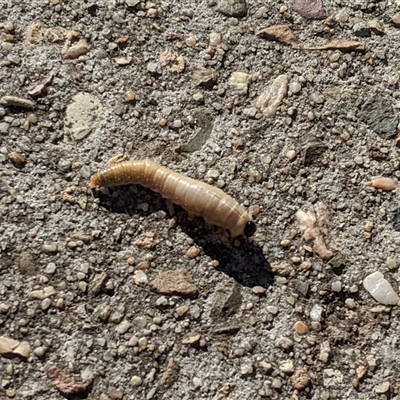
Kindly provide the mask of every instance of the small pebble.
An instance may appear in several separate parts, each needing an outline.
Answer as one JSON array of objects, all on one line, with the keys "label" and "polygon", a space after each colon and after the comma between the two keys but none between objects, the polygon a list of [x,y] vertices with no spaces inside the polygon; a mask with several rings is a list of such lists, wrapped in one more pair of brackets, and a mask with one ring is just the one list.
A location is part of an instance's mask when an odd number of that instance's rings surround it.
[{"label": "small pebble", "polygon": [[181,306],[176,309],[176,313],[177,313],[179,317],[181,317],[186,314],[189,309],[189,307],[185,305],[184,305],[182,306]]},{"label": "small pebble", "polygon": [[196,92],[198,93],[193,94],[193,100],[194,100],[199,103],[205,102],[204,101],[204,95],[200,92]]},{"label": "small pebble", "polygon": [[124,394],[123,390],[112,388],[109,390],[109,398],[112,400],[119,400],[123,398]]},{"label": "small pebble", "polygon": [[339,281],[334,281],[333,283],[332,281],[331,287],[332,291],[336,292],[340,292],[342,289],[342,283]]},{"label": "small pebble", "polygon": [[252,289],[252,291],[254,294],[261,295],[265,294],[266,290],[264,287],[260,286],[254,286]]},{"label": "small pebble", "polygon": [[310,312],[310,318],[314,321],[320,322],[322,319],[323,308],[319,305],[317,304],[315,305],[314,305]]},{"label": "small pebble", "polygon": [[276,347],[281,348],[285,350],[291,349],[292,348],[294,343],[293,342],[292,340],[286,337],[282,336],[276,340],[275,345]]},{"label": "small pebble", "polygon": [[250,359],[244,359],[241,364],[240,367],[240,372],[242,376],[252,375],[254,369],[252,363]]},{"label": "small pebble", "polygon": [[390,270],[393,270],[397,268],[397,262],[395,257],[393,257],[389,256],[387,259],[387,265]]},{"label": "small pebble", "polygon": [[282,381],[278,378],[274,378],[272,381],[272,387],[279,390],[280,388],[281,390],[282,385]]},{"label": "small pebble", "polygon": [[131,326],[131,323],[128,321],[127,320],[123,320],[115,329],[116,332],[122,335],[123,334],[127,332]]},{"label": "small pebble", "polygon": [[309,375],[307,371],[303,369],[301,369],[295,371],[291,378],[294,388],[299,390],[303,389],[309,385],[310,383],[310,379]]},{"label": "small pebble", "polygon": [[295,159],[297,154],[296,155],[296,151],[295,150],[291,150],[287,152],[286,157],[291,161]]},{"label": "small pebble", "polygon": [[0,313],[5,314],[9,311],[10,307],[10,305],[4,303],[0,303]]},{"label": "small pebble", "polygon": [[200,249],[198,247],[194,246],[193,246],[189,248],[187,252],[187,256],[190,258],[194,258],[198,256],[200,252]]},{"label": "small pebble", "polygon": [[21,154],[16,152],[12,152],[8,154],[8,157],[13,164],[17,166],[21,167],[25,165],[27,161],[25,157]]},{"label": "small pebble", "polygon": [[356,303],[355,303],[354,299],[350,298],[347,298],[345,301],[346,306],[350,309],[354,309],[356,307]]},{"label": "small pebble", "polygon": [[33,352],[37,357],[41,358],[45,355],[46,349],[45,347],[41,346],[37,347]]},{"label": "small pebble", "polygon": [[156,305],[159,306],[167,306],[169,304],[168,299],[164,296],[159,297],[156,301]]},{"label": "small pebble", "polygon": [[386,382],[383,382],[376,387],[375,390],[376,393],[381,394],[388,392],[390,388],[390,382],[388,381],[384,381]]},{"label": "small pebble", "polygon": [[392,22],[396,27],[400,27],[400,13],[395,14],[392,18]]},{"label": "small pebble", "polygon": [[56,272],[56,265],[54,263],[50,263],[46,266],[45,271],[45,273],[48,274],[52,275],[53,274]]},{"label": "small pebble", "polygon": [[279,311],[277,307],[275,306],[267,306],[266,309],[270,314],[276,315],[278,312]]},{"label": "small pebble", "polygon": [[142,382],[142,378],[136,375],[132,376],[132,377],[130,381],[130,384],[135,387],[137,387],[141,385],[143,381]]},{"label": "small pebble", "polygon": [[292,374],[294,371],[294,366],[293,361],[289,359],[284,361],[280,364],[280,370],[285,373],[288,374]]},{"label": "small pebble", "polygon": [[141,337],[138,342],[138,345],[141,350],[143,350],[147,349],[148,345],[148,341],[146,337]]},{"label": "small pebble", "polygon": [[7,21],[4,25],[4,29],[6,32],[10,32],[14,31],[15,27],[15,26],[12,21]]},{"label": "small pebble", "polygon": [[149,281],[148,280],[147,276],[143,270],[137,269],[134,273],[134,280],[137,285],[144,284],[145,284]]},{"label": "small pebble", "polygon": [[125,92],[125,98],[128,102],[132,102],[135,101],[136,97],[136,93],[134,91],[130,90],[129,90]]},{"label": "small pebble", "polygon": [[289,83],[289,91],[294,94],[299,93],[301,91],[302,87],[301,83],[297,81],[293,81]]},{"label": "small pebble", "polygon": [[174,120],[173,125],[174,128],[178,129],[182,127],[182,121],[180,120]]},{"label": "small pebble", "polygon": [[209,36],[210,44],[210,46],[219,46],[221,44],[222,40],[221,34],[216,32],[211,32]]},{"label": "small pebble", "polygon": [[366,221],[365,223],[364,230],[367,232],[371,232],[373,230],[374,224],[372,221]]},{"label": "small pebble", "polygon": [[196,377],[194,377],[192,381],[195,388],[197,389],[201,387],[202,385],[202,380],[200,378]]},{"label": "small pebble", "polygon": [[161,118],[158,123],[159,126],[164,127],[168,122],[169,121],[165,118]]},{"label": "small pebble", "polygon": [[303,335],[307,333],[308,332],[308,328],[306,324],[301,321],[297,321],[294,325],[294,327],[296,331],[299,335]]},{"label": "small pebble", "polygon": [[190,47],[192,47],[196,45],[197,41],[195,37],[194,36],[190,36],[185,39],[185,41],[186,45]]},{"label": "small pebble", "polygon": [[382,273],[378,271],[376,271],[365,278],[363,282],[364,287],[371,295],[375,300],[385,305],[393,305],[397,304],[399,300],[398,296],[388,281],[384,277]]}]

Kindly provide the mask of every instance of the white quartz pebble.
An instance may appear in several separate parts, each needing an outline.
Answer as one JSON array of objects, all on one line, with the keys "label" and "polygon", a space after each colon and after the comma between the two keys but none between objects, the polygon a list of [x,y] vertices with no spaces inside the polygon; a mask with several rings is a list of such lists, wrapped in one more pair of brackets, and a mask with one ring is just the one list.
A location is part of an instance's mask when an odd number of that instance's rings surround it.
[{"label": "white quartz pebble", "polygon": [[363,284],[365,288],[371,295],[374,299],[380,303],[387,305],[393,305],[398,304],[399,298],[388,281],[384,278],[382,272],[377,271],[367,276],[364,280]]}]

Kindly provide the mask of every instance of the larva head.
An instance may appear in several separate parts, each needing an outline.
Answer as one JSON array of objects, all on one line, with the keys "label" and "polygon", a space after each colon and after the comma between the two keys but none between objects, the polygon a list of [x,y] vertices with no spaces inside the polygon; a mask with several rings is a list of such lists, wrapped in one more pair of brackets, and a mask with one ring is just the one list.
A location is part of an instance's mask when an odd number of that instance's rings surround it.
[{"label": "larva head", "polygon": [[244,232],[245,236],[249,237],[253,236],[256,231],[256,225],[254,221],[248,221],[245,226],[244,228]]},{"label": "larva head", "polygon": [[240,235],[244,235],[248,237],[252,236],[255,232],[256,230],[256,226],[250,215],[246,212],[242,213],[234,228],[229,228],[231,233],[232,237],[235,237]]}]

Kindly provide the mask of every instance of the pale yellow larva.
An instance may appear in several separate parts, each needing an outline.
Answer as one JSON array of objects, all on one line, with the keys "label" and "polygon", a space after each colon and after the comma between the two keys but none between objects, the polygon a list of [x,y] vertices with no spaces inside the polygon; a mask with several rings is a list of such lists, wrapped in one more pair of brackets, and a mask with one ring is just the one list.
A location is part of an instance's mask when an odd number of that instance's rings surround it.
[{"label": "pale yellow larva", "polygon": [[139,184],[159,193],[163,197],[180,206],[187,211],[189,215],[201,216],[207,224],[219,226],[230,231],[232,237],[243,235],[250,236],[254,234],[256,228],[251,216],[238,202],[221,190],[205,183],[188,177],[173,171],[151,160],[131,160],[118,163],[101,170],[92,177],[90,183],[90,188],[135,184]]}]

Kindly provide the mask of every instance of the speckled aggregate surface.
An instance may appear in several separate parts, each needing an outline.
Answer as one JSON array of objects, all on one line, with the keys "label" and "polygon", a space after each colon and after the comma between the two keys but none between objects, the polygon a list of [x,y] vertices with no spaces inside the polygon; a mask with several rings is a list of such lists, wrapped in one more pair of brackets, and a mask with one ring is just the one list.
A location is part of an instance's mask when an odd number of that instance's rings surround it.
[{"label": "speckled aggregate surface", "polygon": [[[0,356],[0,398],[62,400],[70,389],[69,398],[108,399],[399,399],[399,307],[378,304],[363,287],[364,277],[379,270],[399,294],[399,189],[384,191],[364,184],[377,177],[400,178],[400,150],[396,145],[399,132],[400,1],[323,1],[326,19],[308,20],[298,14],[302,1],[152,1],[0,1],[0,97],[12,96],[36,102],[33,109],[2,104],[0,113],[0,336],[30,343],[29,357]],[[186,213],[140,185],[94,190],[88,188],[90,176],[121,152],[133,159],[149,158],[179,172],[221,188],[255,213],[257,232],[253,237],[230,240],[227,234],[187,218]],[[302,235],[296,214],[297,210],[311,211],[321,201],[329,213],[322,232],[334,256],[329,260],[321,259]],[[275,115],[268,118],[255,106],[257,97],[281,74],[291,81]],[[301,48],[264,39],[256,34],[264,28],[289,24]],[[307,50],[335,39],[362,42],[364,51]],[[35,43],[26,36],[38,23]]]}]

